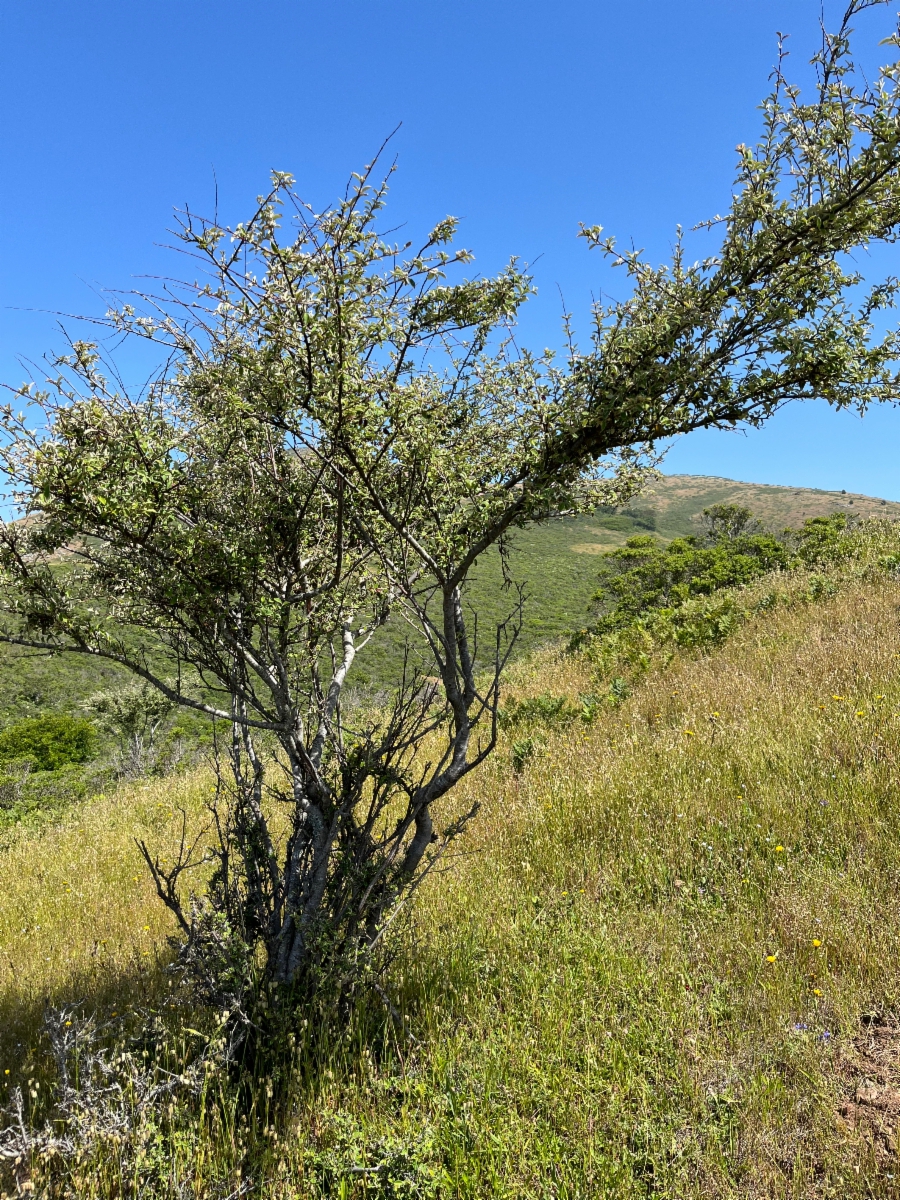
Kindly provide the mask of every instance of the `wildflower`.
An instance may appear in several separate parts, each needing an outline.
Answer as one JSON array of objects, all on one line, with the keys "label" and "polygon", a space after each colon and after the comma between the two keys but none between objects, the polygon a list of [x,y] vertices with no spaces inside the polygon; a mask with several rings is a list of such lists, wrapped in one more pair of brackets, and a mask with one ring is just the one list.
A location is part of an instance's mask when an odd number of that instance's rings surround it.
[{"label": "wildflower", "polygon": [[819,948],[822,944],[821,940],[817,938],[812,939],[812,944],[814,948]]},{"label": "wildflower", "polygon": [[691,737],[695,736],[695,734],[693,730],[686,730],[684,731],[686,736]]},{"label": "wildflower", "polygon": [[770,963],[775,963],[777,959],[777,954],[770,954],[766,956],[766,961]]},{"label": "wildflower", "polygon": [[819,997],[822,995],[822,990],[817,987],[812,989],[814,996]]},{"label": "wildflower", "polygon": [[775,850],[776,853],[783,853],[785,848],[781,845],[776,845]]},{"label": "wildflower", "polygon": [[842,701],[846,698],[845,697],[840,695],[832,695],[832,699],[836,701]]},{"label": "wildflower", "polygon": [[3,1074],[8,1076],[10,1074],[10,1070],[9,1069],[5,1069]]},{"label": "wildflower", "polygon": [[858,710],[856,713],[857,717],[861,717],[865,716],[865,714],[864,710]]}]

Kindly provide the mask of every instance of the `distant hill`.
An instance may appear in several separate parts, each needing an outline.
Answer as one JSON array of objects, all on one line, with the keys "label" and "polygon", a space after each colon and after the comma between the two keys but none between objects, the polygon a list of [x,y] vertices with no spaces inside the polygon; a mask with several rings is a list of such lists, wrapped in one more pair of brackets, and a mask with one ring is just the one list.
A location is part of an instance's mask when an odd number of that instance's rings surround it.
[{"label": "distant hill", "polygon": [[[587,623],[597,582],[597,556],[619,546],[636,533],[652,532],[665,541],[699,531],[703,509],[720,502],[745,505],[770,528],[798,527],[809,518],[839,511],[862,516],[880,515],[900,519],[900,504],[856,494],[743,483],[718,477],[675,475],[661,477],[627,508],[619,512],[556,520],[515,533],[510,557],[513,577],[526,587],[525,621],[516,651],[521,654],[548,640],[566,636]],[[128,677],[118,667],[73,656],[47,657],[0,646],[0,724],[51,709],[76,711],[86,695]],[[470,599],[478,614],[482,653],[493,644],[493,625],[510,611],[514,596],[504,588],[498,556],[493,552],[483,555],[474,572]],[[357,682],[378,687],[392,678],[410,628],[401,621],[393,621],[362,651],[353,672]]]},{"label": "distant hill", "polygon": [[680,536],[696,530],[698,520],[704,509],[714,504],[735,504],[747,507],[770,528],[777,530],[787,527],[799,527],[805,520],[840,512],[866,517],[876,515],[900,518],[900,504],[860,494],[747,483],[711,476],[671,475],[662,477],[629,507],[638,514],[653,513],[658,531],[663,535]]},{"label": "distant hill", "polygon": [[[622,545],[632,535],[651,532],[664,541],[699,532],[703,510],[719,502],[746,506],[767,526],[777,531],[790,527],[800,527],[806,519],[841,512],[866,517],[877,515],[900,520],[900,504],[857,494],[744,483],[717,477],[673,475],[661,477],[630,505],[619,512],[555,520],[514,533],[510,560],[513,578],[524,585],[526,596],[525,620],[517,648],[519,655],[548,640],[569,635],[587,622],[597,584],[597,556]],[[473,608],[479,612],[479,630],[492,631],[496,622],[509,612],[513,600],[504,588],[498,557],[494,551],[483,556],[474,572],[470,597]],[[358,673],[375,683],[385,678],[408,631],[398,624],[389,627],[361,656]],[[481,642],[491,644],[492,632]]]}]

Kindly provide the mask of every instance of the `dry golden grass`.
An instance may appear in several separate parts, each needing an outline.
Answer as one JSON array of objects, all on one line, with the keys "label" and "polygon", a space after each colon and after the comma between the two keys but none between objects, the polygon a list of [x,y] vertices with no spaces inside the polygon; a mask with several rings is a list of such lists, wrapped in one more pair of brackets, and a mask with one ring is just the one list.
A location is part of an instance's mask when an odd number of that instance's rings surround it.
[{"label": "dry golden grass", "polygon": [[[836,578],[838,594],[812,604],[802,577],[776,581],[783,598],[709,655],[685,654],[649,671],[622,706],[603,709],[593,724],[535,730],[544,750],[517,776],[511,769],[509,740],[453,800],[454,808],[480,798],[484,809],[444,867],[424,888],[392,969],[390,988],[418,1041],[408,1042],[365,1004],[349,1033],[302,1062],[276,1134],[246,1129],[241,1142],[185,1109],[165,1170],[146,1177],[145,1196],[226,1196],[249,1177],[258,1196],[587,1198],[890,1197],[899,1195],[896,1144],[900,1070],[900,650],[897,585],[856,565]],[[88,997],[110,1008],[138,1002],[160,986],[154,955],[164,956],[168,922],[141,871],[134,836],[170,845],[179,827],[169,814],[182,805],[197,815],[208,779],[201,776],[129,789],[82,807],[60,828],[23,836],[0,857],[3,1053],[12,1072],[22,1071],[43,997]],[[548,652],[517,668],[509,685],[516,695],[578,696],[599,687],[591,662]],[[113,1185],[82,1175],[80,1195],[118,1195]]]},{"label": "dry golden grass", "polygon": [[195,822],[201,813],[203,792],[211,787],[208,775],[200,774],[125,787],[73,809],[67,818],[55,827],[21,832],[0,855],[0,1055],[3,1070],[12,1069],[19,1045],[35,1039],[44,1002],[57,1003],[82,999],[108,1012],[151,999],[159,988],[158,960],[167,954],[166,938],[172,931],[172,919],[159,902],[135,841],[141,838],[164,853],[167,846],[174,851],[181,831],[180,809],[186,809]]},{"label": "dry golden grass", "polygon": [[[888,1021],[900,1008],[900,813],[896,800],[900,757],[900,662],[895,585],[859,581],[826,603],[787,605],[753,621],[713,655],[677,658],[664,673],[651,672],[628,702],[593,726],[550,737],[544,754],[518,781],[500,760],[480,785],[487,806],[451,879],[433,886],[421,912],[438,942],[462,928],[493,961],[494,985],[468,991],[477,1015],[464,1017],[456,1053],[480,1071],[468,1039],[502,1054],[498,1072],[527,1105],[536,1099],[521,1072],[542,1078],[562,1159],[535,1174],[533,1161],[509,1167],[513,1195],[524,1195],[547,1179],[565,1179],[571,1194],[642,1195],[648,1170],[658,1191],[671,1196],[894,1195],[892,1138],[877,1113],[851,1130],[838,1114],[860,1081],[842,1065],[853,1058],[863,1013]],[[578,695],[593,685],[589,663],[548,655],[514,681],[520,694]],[[485,1009],[508,1014],[505,1037],[485,1021]],[[590,1058],[600,1086],[586,1085]]]}]

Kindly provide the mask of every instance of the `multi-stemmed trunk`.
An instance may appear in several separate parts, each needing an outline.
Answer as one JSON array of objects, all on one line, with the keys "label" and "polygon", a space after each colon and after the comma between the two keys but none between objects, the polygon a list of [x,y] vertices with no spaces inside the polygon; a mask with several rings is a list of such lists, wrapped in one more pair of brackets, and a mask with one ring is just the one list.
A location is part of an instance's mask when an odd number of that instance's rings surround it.
[{"label": "multi-stemmed trunk", "polygon": [[[484,689],[478,687],[457,584],[440,588],[440,621],[430,626],[430,643],[440,678],[407,671],[390,708],[370,716],[366,729],[348,730],[341,714],[341,696],[358,647],[346,626],[341,635],[342,655],[317,706],[315,735],[307,737],[296,699],[281,685],[273,698],[283,721],[275,750],[258,748],[245,703],[234,703],[230,749],[216,759],[217,784],[211,809],[214,845],[203,848],[185,838],[174,864],[166,866],[142,846],[162,900],[173,910],[184,935],[182,963],[209,1002],[244,1013],[260,990],[279,1008],[326,989],[344,993],[355,985],[382,936],[389,913],[416,887],[433,856],[462,829],[474,809],[436,833],[432,805],[489,754],[495,741],[499,675],[507,654],[496,658]],[[214,862],[206,900],[188,901],[178,883],[182,874],[200,861]],[[263,673],[258,649],[253,648],[257,674],[279,682],[288,676],[281,664]],[[436,763],[427,764],[420,752],[427,739],[441,739]],[[473,748],[472,735],[481,720],[487,724],[484,735]],[[233,682],[247,677],[240,662],[231,674]]]}]

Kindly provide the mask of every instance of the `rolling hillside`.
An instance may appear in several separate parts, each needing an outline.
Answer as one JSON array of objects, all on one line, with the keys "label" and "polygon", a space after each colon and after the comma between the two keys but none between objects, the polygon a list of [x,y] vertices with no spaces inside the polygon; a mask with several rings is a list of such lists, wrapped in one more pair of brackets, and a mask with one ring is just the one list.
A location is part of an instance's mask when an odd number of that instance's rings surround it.
[{"label": "rolling hillside", "polygon": [[[798,527],[811,518],[841,512],[860,517],[878,516],[900,519],[900,504],[855,494],[748,484],[716,477],[664,475],[621,513],[559,519],[515,533],[510,567],[516,580],[524,585],[526,600],[523,629],[517,646],[517,655],[525,654],[547,641],[566,636],[586,624],[597,583],[597,556],[621,546],[632,535],[651,532],[664,541],[699,532],[703,510],[714,504],[735,504],[747,507],[767,526],[775,531]],[[504,587],[497,553],[489,553],[482,559],[473,575],[471,606],[480,613],[481,627],[489,629],[508,612],[513,600]],[[399,625],[389,629],[367,651],[356,678],[376,684],[384,676],[407,631]]]},{"label": "rolling hillside", "polygon": [[[820,574],[770,578],[741,596],[748,618],[725,643],[704,654],[683,650],[650,666],[621,703],[603,705],[591,720],[543,721],[504,734],[496,757],[460,788],[439,814],[441,824],[478,799],[482,810],[397,934],[386,985],[395,1018],[376,996],[361,998],[342,1037],[304,1020],[295,1067],[279,1081],[256,1079],[245,1118],[226,1072],[210,1075],[201,1093],[182,1092],[137,1128],[68,1165],[39,1160],[21,1167],[13,1193],[102,1199],[252,1196],[265,1200],[595,1200],[826,1200],[895,1200],[900,1092],[900,813],[895,799],[900,748],[900,662],[895,650],[898,532],[887,527],[858,558]],[[131,1047],[139,1014],[151,1012],[170,1023],[179,1054],[195,1053],[215,1019],[172,998],[170,921],[143,869],[135,837],[173,854],[183,833],[179,809],[200,829],[211,778],[203,774],[143,782],[82,804],[51,829],[27,830],[0,857],[0,1080],[46,1094],[53,1068],[39,1033],[43,1004],[76,1001]],[[509,685],[518,698],[565,697],[572,703],[605,682],[592,658],[544,652],[517,664]],[[540,749],[515,771],[515,741],[528,731]],[[47,1176],[58,1171],[56,1190],[42,1190]]]},{"label": "rolling hillside", "polygon": [[678,536],[696,530],[697,520],[705,507],[715,504],[736,504],[750,508],[763,523],[774,530],[801,525],[805,520],[838,512],[865,517],[874,515],[900,517],[900,503],[852,493],[751,484],[712,476],[671,475],[660,478],[632,506],[636,511],[652,513],[661,536]]},{"label": "rolling hillside", "polygon": [[[859,516],[884,515],[900,518],[900,504],[860,495],[742,483],[717,477],[664,475],[620,514],[560,519],[516,533],[510,562],[515,579],[524,585],[526,599],[524,627],[516,648],[519,656],[548,641],[568,635],[585,623],[596,586],[597,556],[620,545],[632,534],[652,532],[665,541],[697,531],[703,509],[715,503],[743,504],[774,530],[801,525],[805,519],[841,511]],[[75,710],[86,696],[127,676],[115,667],[68,656],[52,658],[0,647],[0,723],[51,710]],[[497,553],[485,554],[474,573],[470,603],[480,614],[482,630],[489,629],[509,611],[513,597],[505,591]],[[361,655],[354,672],[356,684],[377,688],[390,679],[409,629],[399,620],[388,627]]]}]

